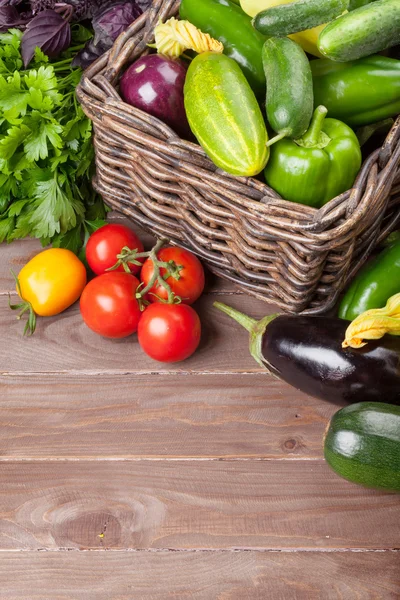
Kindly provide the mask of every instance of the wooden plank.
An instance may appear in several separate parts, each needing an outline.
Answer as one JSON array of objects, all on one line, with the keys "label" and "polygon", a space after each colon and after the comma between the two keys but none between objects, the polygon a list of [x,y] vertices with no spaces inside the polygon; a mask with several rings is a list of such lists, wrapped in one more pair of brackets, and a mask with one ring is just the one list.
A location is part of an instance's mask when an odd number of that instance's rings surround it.
[{"label": "wooden plank", "polygon": [[306,396],[268,376],[269,375],[233,375],[227,386],[227,376],[213,375],[176,377],[173,381],[170,376],[124,376],[70,377],[66,376],[0,377],[0,458],[90,457],[101,456],[128,457],[228,457],[322,458],[322,439],[327,423],[338,407]]},{"label": "wooden plank", "polygon": [[[195,306],[199,312],[202,323],[202,342],[194,356],[184,362],[171,365],[159,363],[147,357],[141,350],[138,344],[136,335],[120,340],[111,340],[102,338],[88,329],[81,319],[77,303],[59,316],[39,319],[36,332],[32,337],[22,338],[22,323],[16,320],[15,315],[9,308],[5,299],[0,303],[0,326],[2,333],[2,343],[0,349],[0,373],[10,373],[73,372],[86,374],[104,372],[119,374],[165,372],[173,373],[202,372],[220,373],[243,372],[261,372],[262,370],[250,355],[248,349],[248,333],[239,325],[230,318],[213,307],[214,296],[211,294],[202,296]],[[266,314],[273,312],[273,308],[262,301],[246,296],[218,296],[218,300],[234,306],[256,318],[260,318]]]},{"label": "wooden plank", "polygon": [[0,470],[0,549],[48,549],[67,548],[90,549],[155,549],[245,549],[352,548],[389,549],[398,547],[399,536],[400,504],[398,495],[367,490],[338,478],[323,461],[230,461],[190,460],[46,461],[2,462]]},{"label": "wooden plank", "polygon": [[0,598],[6,600],[107,600],[267,600],[395,600],[400,596],[399,573],[399,553],[387,551],[378,553],[330,553],[198,552],[49,552],[2,553],[0,563]]}]

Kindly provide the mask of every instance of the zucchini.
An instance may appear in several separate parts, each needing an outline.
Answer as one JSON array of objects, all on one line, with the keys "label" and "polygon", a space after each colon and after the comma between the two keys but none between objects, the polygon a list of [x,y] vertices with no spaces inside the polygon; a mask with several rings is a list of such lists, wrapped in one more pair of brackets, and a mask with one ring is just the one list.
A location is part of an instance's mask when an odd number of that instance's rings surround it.
[{"label": "zucchini", "polygon": [[288,38],[269,38],[264,44],[262,56],[267,85],[266,108],[268,121],[272,128],[278,135],[269,141],[268,146],[284,137],[295,138],[301,137],[308,128],[313,114],[313,83],[310,65],[305,53],[297,43]]},{"label": "zucchini", "polygon": [[343,478],[368,487],[400,491],[400,406],[375,402],[363,402],[343,408],[334,415],[331,421],[325,438],[324,447],[325,459],[334,471]]},{"label": "zucchini", "polygon": [[231,174],[241,176],[252,176],[261,172],[269,159],[268,136],[262,113],[255,96],[238,64],[232,59],[224,55],[211,52],[206,52],[196,56],[189,66],[184,87],[184,100],[187,117],[192,131],[207,154],[218,167]]},{"label": "zucchini", "polygon": [[377,0],[340,17],[329,24],[324,28],[319,37],[318,46],[321,53],[332,60],[340,62],[346,62],[376,53],[400,43],[400,0]]},{"label": "zucchini", "polygon": [[287,3],[269,8],[258,13],[253,21],[253,25],[257,30],[265,35],[272,36],[285,36],[313,28],[319,25],[326,23],[339,16],[347,9],[349,0],[298,0],[292,3]]}]

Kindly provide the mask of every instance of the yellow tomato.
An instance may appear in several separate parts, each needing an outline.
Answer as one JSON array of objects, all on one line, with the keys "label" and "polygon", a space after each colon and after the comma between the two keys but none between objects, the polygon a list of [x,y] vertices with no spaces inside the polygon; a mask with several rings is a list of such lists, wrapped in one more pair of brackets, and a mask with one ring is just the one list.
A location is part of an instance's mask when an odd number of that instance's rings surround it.
[{"label": "yellow tomato", "polygon": [[59,248],[51,248],[40,253],[33,258],[23,267],[18,276],[19,286],[18,293],[24,301],[30,303],[34,312],[40,316],[50,316],[59,314],[75,302],[80,296],[86,284],[87,278],[85,266],[70,250]]}]

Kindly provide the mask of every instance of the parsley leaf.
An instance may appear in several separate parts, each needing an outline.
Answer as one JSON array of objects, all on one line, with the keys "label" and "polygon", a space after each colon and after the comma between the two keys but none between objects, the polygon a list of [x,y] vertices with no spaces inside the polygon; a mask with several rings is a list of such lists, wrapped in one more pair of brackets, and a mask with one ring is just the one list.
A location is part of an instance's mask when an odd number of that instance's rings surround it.
[{"label": "parsley leaf", "polygon": [[[45,244],[51,243],[59,247],[66,247],[79,254],[90,232],[104,224],[106,209],[101,199],[92,189],[90,183],[94,168],[94,152],[92,142],[92,125],[76,100],[75,89],[81,77],[81,69],[73,69],[71,65],[74,54],[70,48],[57,60],[49,59],[40,49],[36,49],[31,68],[24,71],[20,49],[22,33],[18,30],[12,29],[0,35],[0,241],[10,241],[28,236],[36,236]],[[80,25],[72,25],[72,47],[84,42],[91,37],[92,33]]]},{"label": "parsley leaf", "polygon": [[13,127],[8,130],[5,136],[0,139],[0,158],[7,160],[11,158],[19,147],[20,145],[24,143],[26,139],[31,133],[31,131],[26,125],[22,124],[22,125]]}]

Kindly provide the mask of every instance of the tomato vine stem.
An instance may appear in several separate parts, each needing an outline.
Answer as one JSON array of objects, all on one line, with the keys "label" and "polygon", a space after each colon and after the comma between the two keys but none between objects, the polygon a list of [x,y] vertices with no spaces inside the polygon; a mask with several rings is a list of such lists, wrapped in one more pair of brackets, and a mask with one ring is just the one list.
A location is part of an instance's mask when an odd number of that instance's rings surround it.
[{"label": "tomato vine stem", "polygon": [[[183,268],[183,265],[178,265],[172,260],[167,262],[159,260],[157,254],[165,245],[169,243],[168,239],[163,238],[158,240],[154,247],[149,251],[139,253],[136,249],[132,249],[126,246],[122,248],[121,253],[117,255],[117,261],[115,265],[107,270],[111,271],[123,266],[125,272],[130,273],[129,263],[134,265],[141,266],[142,262],[137,259],[147,258],[151,259],[153,266],[153,273],[147,285],[136,293],[136,298],[140,301],[144,301],[145,297],[156,283],[157,283],[165,289],[168,295],[167,304],[178,304],[182,301],[180,297],[175,295],[170,286],[166,281],[170,276],[177,280],[181,278],[180,272]],[[166,271],[164,275],[161,274],[161,268]],[[157,296],[159,301],[164,302],[165,301]]]}]

